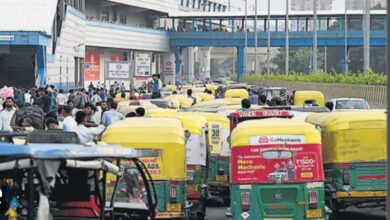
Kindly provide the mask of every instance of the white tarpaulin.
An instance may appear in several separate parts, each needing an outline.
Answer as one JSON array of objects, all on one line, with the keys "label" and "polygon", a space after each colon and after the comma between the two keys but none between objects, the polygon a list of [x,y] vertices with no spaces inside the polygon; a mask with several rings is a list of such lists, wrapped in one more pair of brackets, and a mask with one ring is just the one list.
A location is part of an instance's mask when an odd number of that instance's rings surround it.
[{"label": "white tarpaulin", "polygon": [[[198,135],[192,134],[191,135],[188,140],[186,146],[186,158],[187,164],[194,165],[201,165],[205,166],[206,164],[206,159],[207,151],[206,147],[205,136],[202,137]],[[203,139],[204,141],[201,140]]]}]

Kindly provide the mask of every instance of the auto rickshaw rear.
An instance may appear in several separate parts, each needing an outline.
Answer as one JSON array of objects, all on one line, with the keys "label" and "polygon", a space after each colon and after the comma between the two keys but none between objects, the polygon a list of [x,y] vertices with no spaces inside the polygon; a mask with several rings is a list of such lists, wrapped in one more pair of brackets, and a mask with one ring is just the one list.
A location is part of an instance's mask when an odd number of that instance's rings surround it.
[{"label": "auto rickshaw rear", "polygon": [[336,213],[341,209],[350,206],[365,207],[376,206],[384,206],[387,194],[386,189],[386,113],[379,111],[365,111],[363,112],[344,112],[313,114],[308,116],[306,121],[315,125],[322,133],[324,163],[326,182],[326,196],[329,207]]},{"label": "auto rickshaw rear", "polygon": [[230,215],[234,220],[249,219],[259,219],[263,220],[276,219],[296,220],[309,219],[324,219],[325,213],[324,188],[323,182],[324,178],[322,166],[321,147],[321,140],[319,132],[311,124],[291,119],[286,119],[272,118],[274,119],[251,120],[240,123],[233,131],[231,135],[231,144],[232,148],[231,157],[231,210]]},{"label": "auto rickshaw rear", "polygon": [[129,118],[109,126],[102,136],[102,140],[107,143],[114,144],[118,144],[129,147],[133,147],[136,149],[146,150],[151,149],[158,151],[158,157],[144,157],[140,159],[146,166],[154,181],[158,199],[157,209],[158,213],[155,218],[162,219],[180,219],[188,217],[185,211],[186,205],[186,187],[187,183],[186,178],[186,161],[185,157],[186,153],[184,128],[179,120],[171,118],[150,118],[141,117],[137,118]]}]

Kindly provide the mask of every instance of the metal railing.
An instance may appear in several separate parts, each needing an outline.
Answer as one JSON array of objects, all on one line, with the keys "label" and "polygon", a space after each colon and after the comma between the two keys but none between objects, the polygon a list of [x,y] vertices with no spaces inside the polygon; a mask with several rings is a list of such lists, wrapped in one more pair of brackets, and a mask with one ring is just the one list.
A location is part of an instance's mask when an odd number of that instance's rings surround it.
[{"label": "metal railing", "polygon": [[326,100],[337,98],[363,98],[367,100],[370,105],[372,109],[386,109],[387,105],[387,87],[385,86],[354,85],[344,84],[318,83],[294,82],[284,81],[262,80],[263,81],[247,82],[259,86],[270,86],[287,87],[290,91],[297,90],[314,90],[323,92]]}]

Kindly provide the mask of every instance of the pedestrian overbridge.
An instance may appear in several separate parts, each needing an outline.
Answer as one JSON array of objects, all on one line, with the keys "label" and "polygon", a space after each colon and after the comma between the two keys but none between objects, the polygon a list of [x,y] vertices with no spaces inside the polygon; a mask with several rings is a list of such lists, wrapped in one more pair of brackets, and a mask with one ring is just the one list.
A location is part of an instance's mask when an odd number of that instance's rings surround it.
[{"label": "pedestrian overbridge", "polygon": [[[317,14],[317,24],[314,26],[314,17],[313,12],[303,11],[293,12],[287,16],[285,12],[271,12],[269,16],[265,11],[261,11],[256,17],[253,12],[246,15],[242,12],[231,13],[189,12],[170,13],[169,16],[171,26],[168,28],[170,39],[170,46],[176,57],[176,75],[179,80],[181,63],[180,54],[181,48],[190,47],[237,47],[237,68],[238,80],[242,77],[245,72],[244,59],[245,55],[244,51],[245,47],[255,47],[257,42],[257,47],[312,47],[316,45],[320,47],[324,46],[338,46],[343,51],[352,47],[360,47],[364,45],[364,36],[366,32],[364,28],[365,15],[363,10],[349,10],[347,11],[319,11]],[[370,31],[367,33],[370,37],[369,42],[370,46],[382,47],[386,46],[386,33],[387,29],[386,14],[386,10],[372,10],[370,14]]]}]

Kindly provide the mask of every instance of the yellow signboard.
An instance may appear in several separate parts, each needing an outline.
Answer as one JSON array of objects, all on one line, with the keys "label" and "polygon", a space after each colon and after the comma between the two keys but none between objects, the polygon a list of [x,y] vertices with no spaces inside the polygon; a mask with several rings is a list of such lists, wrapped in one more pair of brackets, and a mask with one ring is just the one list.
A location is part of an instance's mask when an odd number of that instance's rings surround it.
[{"label": "yellow signboard", "polygon": [[148,170],[148,171],[153,179],[162,179],[163,177],[163,165],[161,157],[146,157],[144,158],[140,158],[140,159],[145,165]]}]

